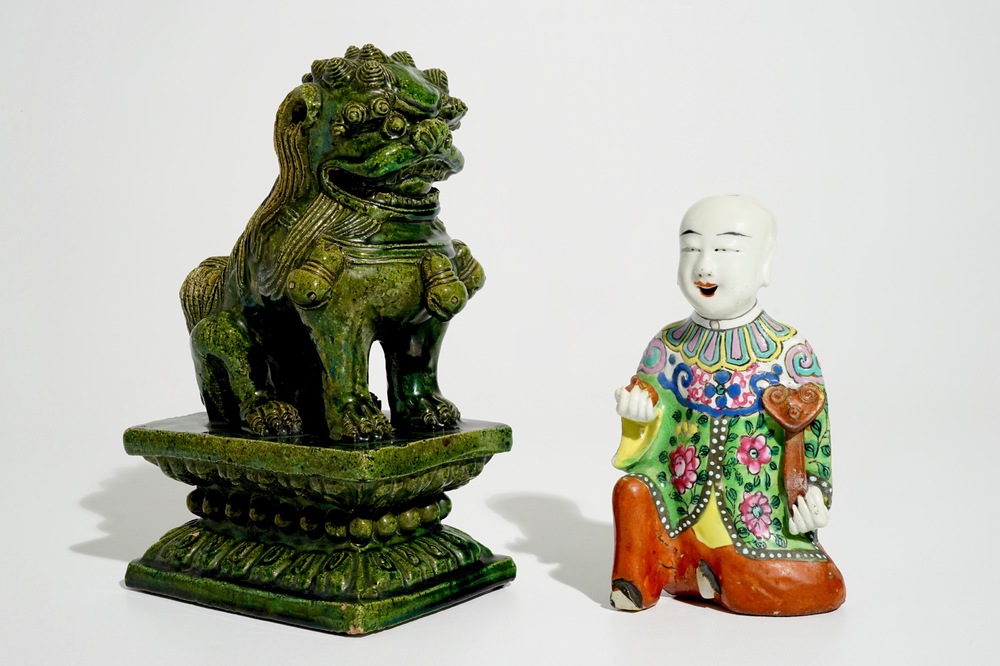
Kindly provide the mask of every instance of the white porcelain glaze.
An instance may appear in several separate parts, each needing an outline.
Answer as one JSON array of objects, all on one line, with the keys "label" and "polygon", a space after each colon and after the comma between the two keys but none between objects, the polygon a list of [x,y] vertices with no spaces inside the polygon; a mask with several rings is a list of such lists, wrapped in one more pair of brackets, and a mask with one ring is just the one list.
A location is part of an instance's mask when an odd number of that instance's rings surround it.
[{"label": "white porcelain glaze", "polygon": [[727,328],[738,326],[743,319],[752,320],[759,311],[757,296],[759,289],[769,284],[776,236],[774,216],[760,203],[746,196],[730,195],[704,198],[689,209],[682,220],[679,232],[680,258],[678,269],[678,285],[698,316],[708,321],[737,320],[727,325],[705,325],[711,328]]}]

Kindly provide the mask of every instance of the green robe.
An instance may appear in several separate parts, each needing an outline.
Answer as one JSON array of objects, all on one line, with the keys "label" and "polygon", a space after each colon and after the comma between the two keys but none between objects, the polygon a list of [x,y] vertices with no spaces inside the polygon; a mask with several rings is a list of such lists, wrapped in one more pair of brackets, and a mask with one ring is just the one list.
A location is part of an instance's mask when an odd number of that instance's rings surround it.
[{"label": "green robe", "polygon": [[[809,344],[792,329],[763,313],[745,326],[715,331],[688,319],[666,327],[650,343],[636,373],[639,378],[653,386],[659,397],[653,427],[658,428],[649,445],[630,459],[616,462],[620,468],[644,481],[652,494],[664,526],[672,537],[695,525],[714,496],[724,527],[737,551],[748,557],[763,559],[826,560],[813,532],[793,536],[788,530],[789,508],[782,477],[785,436],[783,429],[763,408],[760,396],[769,385],[781,384],[794,388],[806,383],[823,384],[821,370]],[[828,506],[832,497],[828,411],[827,406],[804,431],[807,482],[820,488]]]}]

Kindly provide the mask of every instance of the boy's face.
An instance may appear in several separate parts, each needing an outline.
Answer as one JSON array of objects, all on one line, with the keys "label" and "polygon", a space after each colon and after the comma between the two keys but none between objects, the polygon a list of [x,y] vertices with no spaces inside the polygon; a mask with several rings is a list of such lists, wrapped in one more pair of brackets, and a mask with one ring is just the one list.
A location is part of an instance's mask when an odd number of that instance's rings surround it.
[{"label": "boy's face", "polygon": [[680,231],[680,258],[678,272],[678,283],[685,297],[699,315],[708,319],[733,319],[747,313],[754,307],[758,290],[769,282],[771,257],[774,243],[774,224],[769,212],[751,200],[738,197],[715,197],[698,203],[685,215]]}]

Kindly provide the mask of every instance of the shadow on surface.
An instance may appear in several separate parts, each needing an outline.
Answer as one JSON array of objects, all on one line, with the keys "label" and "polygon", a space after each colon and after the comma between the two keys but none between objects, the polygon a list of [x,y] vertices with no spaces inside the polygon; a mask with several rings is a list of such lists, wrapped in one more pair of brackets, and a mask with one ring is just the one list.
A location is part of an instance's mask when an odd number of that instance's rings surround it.
[{"label": "shadow on surface", "polygon": [[576,505],[565,498],[541,494],[507,494],[488,500],[489,507],[522,530],[524,537],[505,546],[510,550],[536,556],[540,562],[557,565],[550,575],[556,580],[578,590],[596,603],[609,608],[610,579],[613,545],[613,530],[611,524],[593,521],[583,516]]},{"label": "shadow on surface", "polygon": [[78,505],[102,517],[97,528],[107,534],[102,537],[70,546],[72,552],[126,562],[138,558],[167,531],[195,517],[187,512],[184,499],[190,488],[167,478],[156,467],[146,464],[116,470],[113,476],[103,481],[99,490],[82,498]]}]

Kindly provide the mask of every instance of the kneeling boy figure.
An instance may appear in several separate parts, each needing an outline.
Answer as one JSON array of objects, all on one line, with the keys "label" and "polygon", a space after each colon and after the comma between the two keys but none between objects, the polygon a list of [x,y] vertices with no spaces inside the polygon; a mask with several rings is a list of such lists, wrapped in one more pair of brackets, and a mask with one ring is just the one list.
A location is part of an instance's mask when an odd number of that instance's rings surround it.
[{"label": "kneeling boy figure", "polygon": [[741,195],[702,199],[687,212],[680,226],[679,287],[695,310],[689,318],[664,328],[649,345],[631,382],[615,393],[624,434],[613,464],[628,473],[615,486],[613,497],[616,538],[611,600],[616,609],[636,611],[655,605],[663,589],[674,595],[707,598],[734,612],[758,615],[801,615],[832,611],[844,603],[845,587],[840,571],[818,543],[817,530],[827,524],[832,494],[829,423],[821,370],[809,344],[791,327],[768,316],[757,302],[757,291],[768,284],[776,236],[773,215],[757,202]]}]

